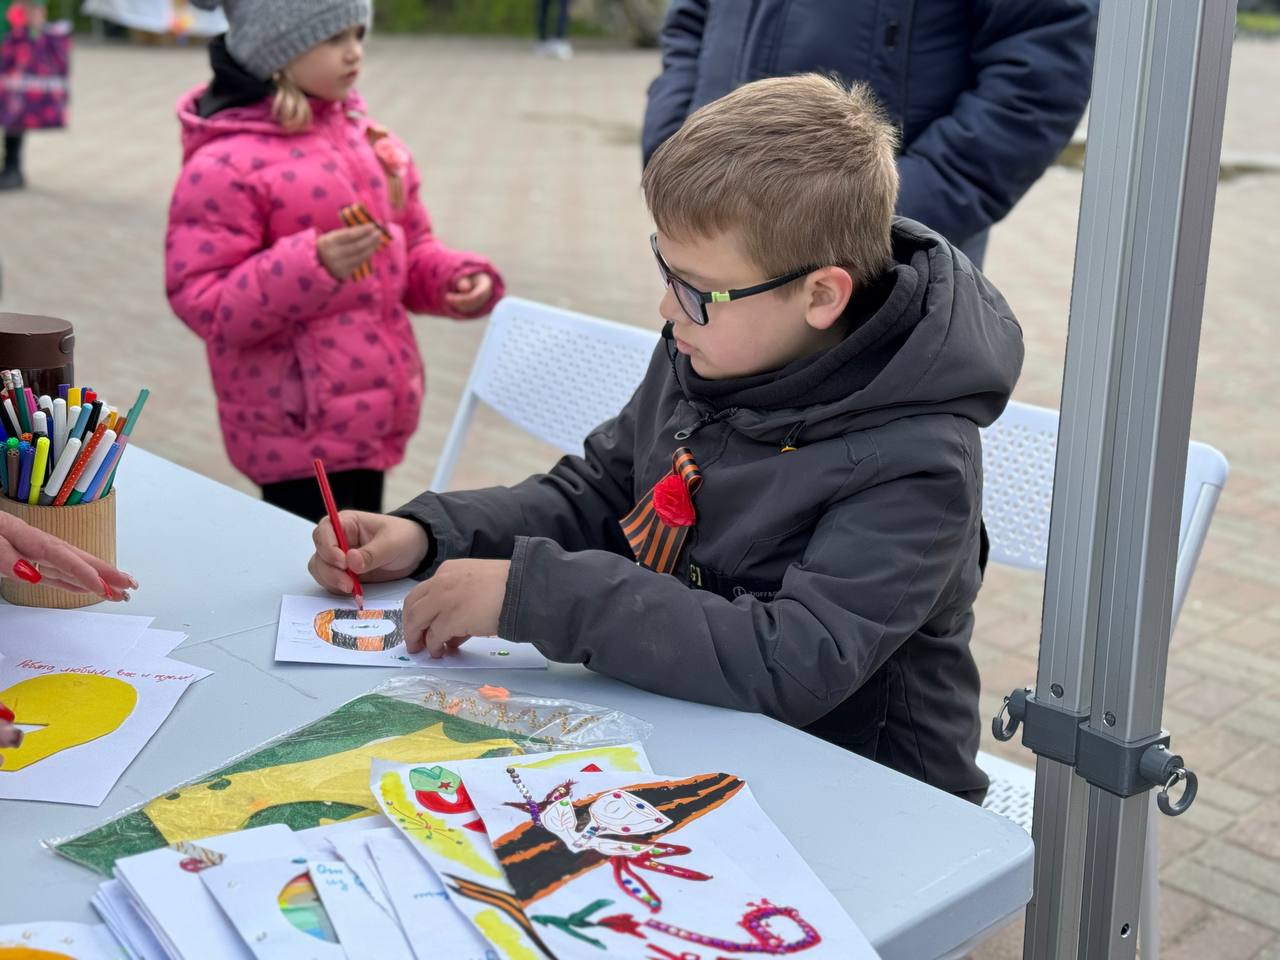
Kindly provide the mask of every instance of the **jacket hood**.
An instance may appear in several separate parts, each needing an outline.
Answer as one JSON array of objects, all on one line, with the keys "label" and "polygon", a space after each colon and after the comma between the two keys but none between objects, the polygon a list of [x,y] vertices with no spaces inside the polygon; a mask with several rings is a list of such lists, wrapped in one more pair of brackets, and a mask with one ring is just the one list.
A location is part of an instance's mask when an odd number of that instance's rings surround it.
[{"label": "jacket hood", "polygon": [[[199,103],[209,86],[202,85],[185,94],[178,102],[177,111],[182,130],[181,136],[184,162],[205,145],[222,138],[243,134],[279,137],[290,136],[272,117],[272,99],[268,97],[252,104],[225,109],[209,117],[201,117]],[[343,102],[309,99],[318,122],[331,113],[365,112],[365,102],[354,90]]]},{"label": "jacket hood", "polygon": [[799,429],[807,440],[823,439],[913,416],[950,413],[986,427],[1003,412],[1021,370],[1023,355],[1022,331],[1003,297],[958,250],[938,234],[913,221],[898,218],[892,227],[893,265],[851,304],[853,327],[841,344],[766,375],[735,381],[710,381],[699,378],[683,354],[673,361],[681,388],[695,406],[715,411],[736,430],[760,440],[777,439]]}]

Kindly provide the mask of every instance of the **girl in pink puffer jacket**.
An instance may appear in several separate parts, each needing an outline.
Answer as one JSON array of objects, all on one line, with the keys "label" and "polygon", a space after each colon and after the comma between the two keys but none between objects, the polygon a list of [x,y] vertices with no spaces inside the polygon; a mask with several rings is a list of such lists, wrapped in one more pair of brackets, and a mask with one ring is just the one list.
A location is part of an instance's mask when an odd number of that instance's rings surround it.
[{"label": "girl in pink puffer jacket", "polygon": [[[206,342],[224,441],[233,464],[263,488],[264,500],[314,521],[325,515],[312,472],[313,459],[325,460],[339,508],[381,512],[384,471],[400,462],[418,422],[425,377],[408,311],[464,318],[486,314],[502,293],[502,278],[481,256],[448,249],[435,237],[419,196],[420,177],[402,143],[370,120],[353,88],[361,63],[369,0],[224,0],[231,31],[211,46],[214,81],[179,102],[185,162],[173,196],[166,248],[167,289],[174,312]],[[343,226],[342,210],[360,203],[379,225]]]}]

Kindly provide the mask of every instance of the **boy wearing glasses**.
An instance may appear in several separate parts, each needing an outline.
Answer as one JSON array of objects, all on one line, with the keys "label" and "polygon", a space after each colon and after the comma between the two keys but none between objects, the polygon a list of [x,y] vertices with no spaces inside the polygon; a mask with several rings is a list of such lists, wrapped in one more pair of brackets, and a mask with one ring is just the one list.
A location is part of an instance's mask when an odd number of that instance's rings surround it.
[{"label": "boy wearing glasses", "polygon": [[978,674],[968,646],[983,560],[980,428],[1001,414],[1020,370],[1021,331],[1000,294],[946,240],[917,223],[893,218],[897,187],[895,133],[864,89],[812,74],[751,83],[698,111],[655,154],[644,173],[643,188],[657,227],[652,246],[666,290],[659,309],[667,325],[645,379],[625,409],[586,438],[585,452],[511,488],[422,495],[393,516],[343,513],[350,552],[340,551],[328,523],[317,526],[311,572],[334,593],[350,593],[348,570],[367,580],[424,579],[405,601],[404,624],[409,647],[442,655],[469,636],[495,634],[658,693],[768,714],[960,796],[980,801],[988,780],[973,762],[979,739]]}]

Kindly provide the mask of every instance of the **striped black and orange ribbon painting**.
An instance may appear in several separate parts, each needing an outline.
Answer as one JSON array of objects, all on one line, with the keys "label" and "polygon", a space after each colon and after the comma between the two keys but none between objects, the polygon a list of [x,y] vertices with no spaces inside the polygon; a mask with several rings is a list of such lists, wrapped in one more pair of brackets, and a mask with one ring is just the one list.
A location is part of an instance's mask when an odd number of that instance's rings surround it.
[{"label": "striped black and orange ribbon painting", "polygon": [[[365,225],[374,225],[383,236],[382,245],[383,247],[392,240],[390,233],[372,217],[362,203],[356,203],[343,208],[340,212],[341,219],[348,228]],[[352,274],[352,280],[361,281],[372,275],[373,270],[371,261],[366,261]]]},{"label": "striped black and orange ribbon painting", "polygon": [[[688,533],[696,518],[691,499],[702,483],[702,475],[689,448],[680,448],[673,455],[673,471],[657,483],[620,523],[623,531],[639,563],[660,573],[672,573]],[[673,486],[684,502],[684,514],[673,517],[668,509],[660,508],[655,501],[655,492]]]}]

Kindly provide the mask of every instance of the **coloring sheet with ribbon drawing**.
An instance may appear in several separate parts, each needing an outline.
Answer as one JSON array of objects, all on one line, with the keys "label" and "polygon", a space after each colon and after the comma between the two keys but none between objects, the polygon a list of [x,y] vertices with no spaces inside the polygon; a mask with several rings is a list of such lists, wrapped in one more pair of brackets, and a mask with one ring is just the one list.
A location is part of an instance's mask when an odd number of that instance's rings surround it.
[{"label": "coloring sheet with ribbon drawing", "polygon": [[755,802],[743,780],[729,774],[712,773],[682,778],[640,777],[611,774],[566,778],[563,771],[484,767],[463,775],[470,797],[486,828],[511,895],[475,887],[462,893],[491,901],[540,940],[543,955],[566,960],[614,956],[644,960],[716,960],[725,955],[801,956],[809,960],[853,960],[877,956],[866,938]]},{"label": "coloring sheet with ribbon drawing", "polygon": [[425,653],[408,654],[402,631],[402,607],[399,601],[380,605],[370,600],[362,612],[348,602],[332,598],[286,596],[282,598],[275,659],[279,662],[325,663],[421,669],[425,667],[460,669],[543,669],[548,662],[532,645],[511,643],[494,637],[471,639],[457,651],[435,661]]},{"label": "coloring sheet with ribbon drawing", "polygon": [[178,661],[130,654],[121,657],[107,647],[87,657],[58,654],[56,645],[50,645],[48,655],[35,655],[33,646],[24,647],[25,656],[11,652],[0,666],[0,700],[15,713],[15,722],[26,734],[19,747],[0,750],[0,799],[40,800],[94,806],[101,805],[121,775],[164,722],[190,684],[210,675],[210,671]]},{"label": "coloring sheet with ribbon drawing", "polygon": [[453,902],[503,960],[543,956],[539,933],[505,907],[513,896],[465,783],[478,772],[492,770],[503,777],[507,768],[551,771],[560,780],[567,778],[591,780],[608,771],[633,776],[646,774],[650,769],[642,745],[635,743],[517,758],[506,757],[437,763],[394,763],[375,761],[370,785],[384,812],[438,875]]}]

